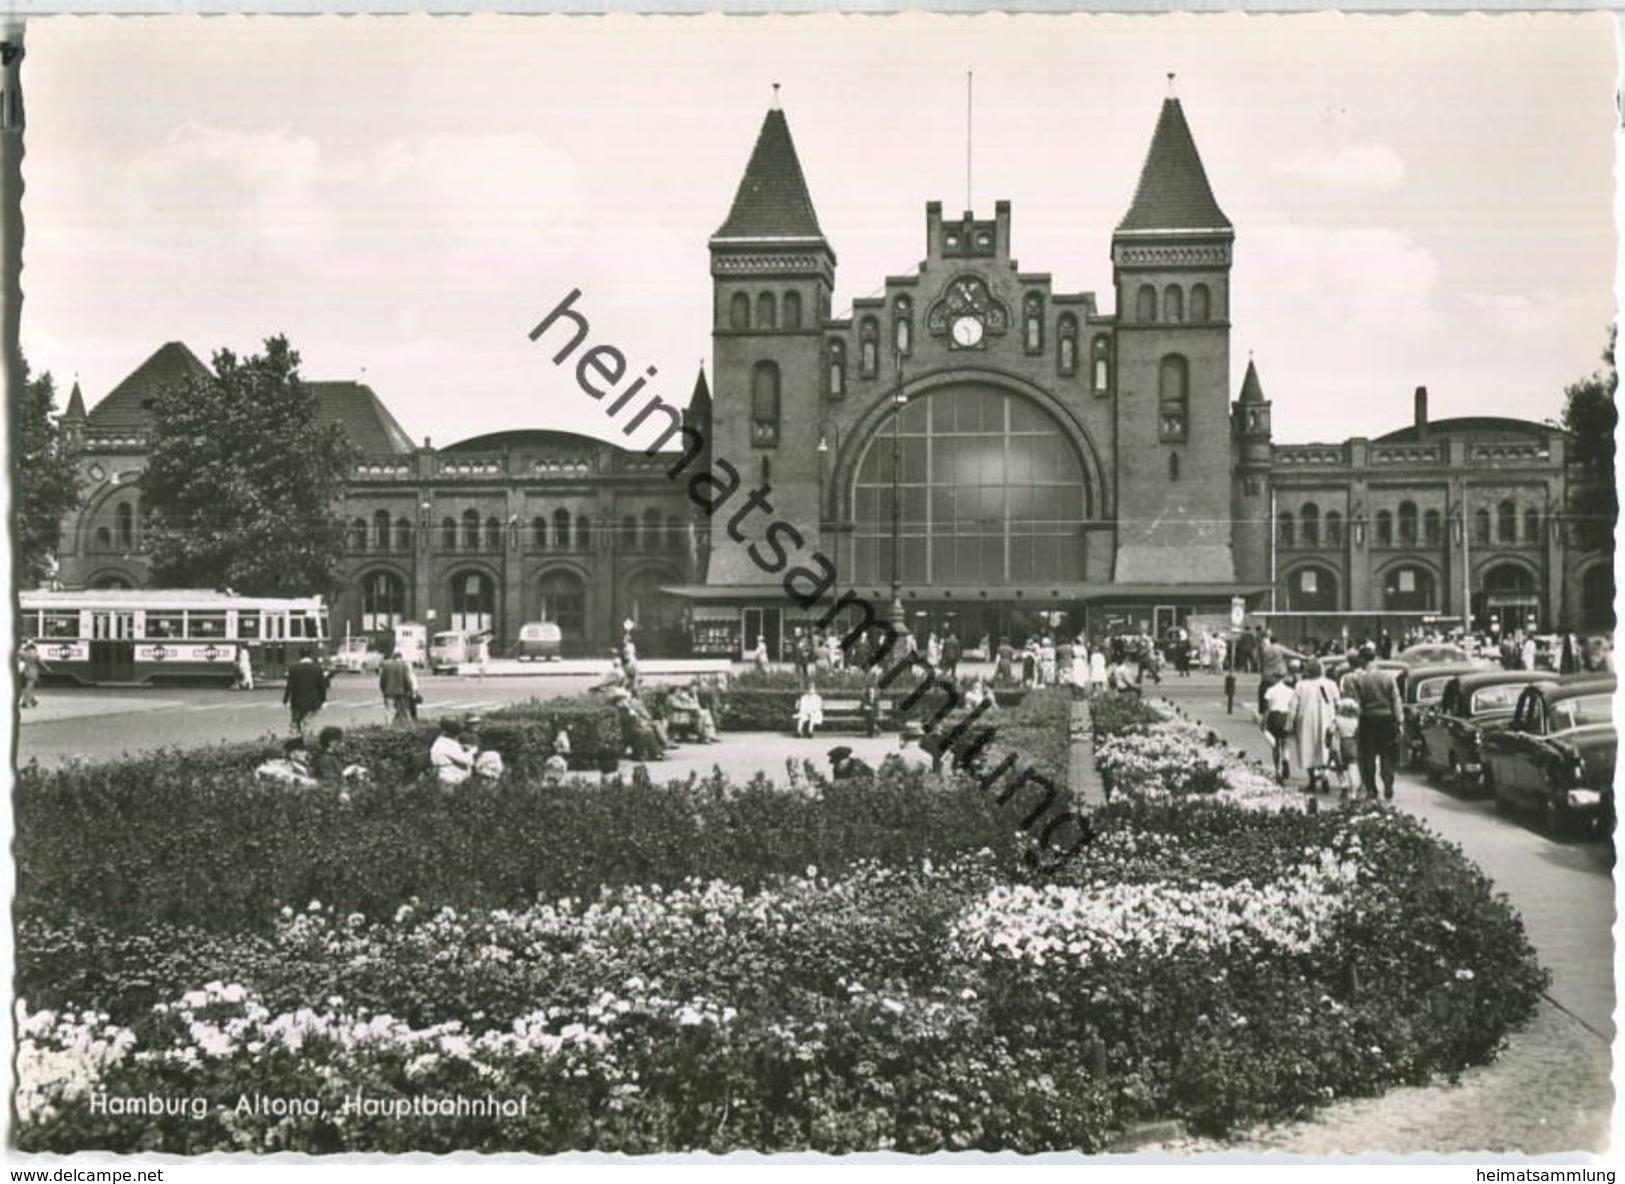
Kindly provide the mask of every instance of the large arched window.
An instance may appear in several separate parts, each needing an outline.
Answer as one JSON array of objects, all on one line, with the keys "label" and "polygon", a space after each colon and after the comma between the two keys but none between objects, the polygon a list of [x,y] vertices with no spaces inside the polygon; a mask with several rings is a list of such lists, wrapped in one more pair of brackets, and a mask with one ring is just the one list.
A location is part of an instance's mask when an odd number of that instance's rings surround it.
[{"label": "large arched window", "polygon": [[1338,547],[1343,546],[1343,534],[1344,524],[1342,515],[1336,510],[1326,512],[1324,520],[1324,533],[1327,546]]},{"label": "large arched window", "polygon": [[576,533],[577,547],[582,550],[590,550],[592,543],[592,530],[589,518],[585,515],[578,515],[576,521]]},{"label": "large arched window", "polygon": [[1207,322],[1211,317],[1211,306],[1210,291],[1207,285],[1199,283],[1192,286],[1190,294],[1190,320],[1195,323]]},{"label": "large arched window", "polygon": [[441,529],[441,548],[448,551],[456,550],[457,545],[457,525],[456,520],[448,516],[442,520]]},{"label": "large arched window", "polygon": [[494,629],[496,603],[494,582],[488,574],[476,571],[462,571],[451,577],[451,615],[448,628],[472,633],[489,632]]},{"label": "large arched window", "polygon": [[132,505],[126,502],[121,502],[115,508],[115,527],[119,547],[125,550],[131,549],[134,545],[134,511]]},{"label": "large arched window", "polygon": [[1331,612],[1340,609],[1339,587],[1336,573],[1327,567],[1317,565],[1295,569],[1286,579],[1284,612]]},{"label": "large arched window", "polygon": [[410,520],[403,516],[397,519],[395,523],[395,549],[404,552],[412,549],[412,528]]},{"label": "large arched window", "polygon": [[1138,290],[1136,300],[1136,321],[1143,323],[1155,322],[1157,317],[1157,295],[1155,287],[1150,284],[1142,284]]},{"label": "large arched window", "polygon": [[1317,503],[1310,502],[1303,505],[1301,509],[1301,528],[1303,544],[1309,547],[1315,547],[1320,545],[1320,513]]},{"label": "large arched window", "polygon": [[783,317],[783,327],[787,330],[800,330],[802,320],[802,305],[800,293],[793,291],[784,293],[782,305]]},{"label": "large arched window", "polygon": [[1437,581],[1429,570],[1415,565],[1400,565],[1387,573],[1383,581],[1383,608],[1390,611],[1437,611],[1439,607],[1437,599]]},{"label": "large arched window", "polygon": [[1159,370],[1159,439],[1165,443],[1182,443],[1188,439],[1188,363],[1182,355],[1170,355],[1163,358]]},{"label": "large arched window", "polygon": [[1480,544],[1489,544],[1491,540],[1491,516],[1487,509],[1480,507],[1474,513],[1474,542]]},{"label": "large arched window", "polygon": [[1399,541],[1402,546],[1415,546],[1418,540],[1418,508],[1414,502],[1407,500],[1401,502],[1398,508],[1398,521]]},{"label": "large arched window", "polygon": [[406,619],[406,590],[404,581],[396,573],[388,571],[373,571],[363,576],[360,582],[361,604],[361,627],[363,631],[372,632],[390,629]]},{"label": "large arched window", "polygon": [[1533,508],[1527,508],[1524,513],[1524,543],[1530,545],[1540,543],[1541,519],[1540,510]]},{"label": "large arched window", "polygon": [[[908,582],[973,585],[1028,580],[1078,580],[1083,577],[1082,523],[1094,516],[1081,456],[1051,417],[1026,399],[986,387],[967,385],[944,389],[908,402],[899,424],[900,570]],[[893,484],[891,419],[879,423],[858,466],[853,498],[856,580],[881,582],[890,580]]]},{"label": "large arched window", "polygon": [[462,537],[463,547],[468,550],[477,550],[480,545],[481,522],[478,512],[473,509],[469,509],[462,515]]},{"label": "large arched window", "polygon": [[756,447],[773,448],[778,446],[780,434],[780,372],[776,363],[762,360],[752,368],[752,403],[751,442]]},{"label": "large arched window", "polygon": [[548,526],[546,516],[535,516],[532,521],[532,542],[534,547],[538,549],[545,549],[547,545]]},{"label": "large arched window", "polygon": [[1296,520],[1294,514],[1289,511],[1283,511],[1278,515],[1277,526],[1278,545],[1287,549],[1296,545]]},{"label": "large arched window", "polygon": [[1166,286],[1163,295],[1163,319],[1168,322],[1177,323],[1184,321],[1184,311],[1183,290],[1179,285],[1171,284]]},{"label": "large arched window", "polygon": [[627,552],[635,551],[638,546],[638,537],[639,533],[638,520],[635,515],[629,514],[622,517],[619,533],[620,549]]},{"label": "large arched window", "polygon": [[756,306],[756,326],[758,330],[773,330],[777,328],[776,300],[772,292],[763,292],[758,295]]},{"label": "large arched window", "polygon": [[1497,542],[1503,544],[1512,544],[1516,542],[1517,520],[1517,513],[1515,503],[1510,499],[1503,499],[1497,507]]},{"label": "large arched window", "polygon": [[561,645],[568,652],[578,652],[585,648],[586,586],[581,577],[573,572],[565,570],[552,570],[541,576],[538,586],[538,620],[557,623],[562,634]]},{"label": "large arched window", "polygon": [[560,509],[554,512],[553,518],[554,528],[553,537],[555,546],[562,550],[569,549],[571,542],[571,518],[568,510]]},{"label": "large arched window", "polygon": [[392,525],[391,516],[387,510],[377,510],[373,517],[373,530],[376,548],[380,551],[388,551],[391,545]]},{"label": "large arched window", "polygon": [[500,520],[492,515],[485,520],[484,540],[486,549],[492,551],[500,551],[502,544],[502,529]]},{"label": "large arched window", "polygon": [[368,542],[368,526],[365,519],[358,517],[350,522],[349,535],[349,548],[352,553],[364,552],[367,548]]},{"label": "large arched window", "polygon": [[1394,541],[1393,514],[1385,509],[1377,512],[1375,522],[1376,546],[1392,546]]},{"label": "large arched window", "polygon": [[1426,545],[1437,546],[1442,543],[1443,535],[1443,523],[1442,514],[1437,509],[1429,509],[1423,513],[1423,538]]},{"label": "large arched window", "polygon": [[736,291],[730,299],[729,328],[736,330],[744,330],[750,327],[750,297],[745,293]]}]

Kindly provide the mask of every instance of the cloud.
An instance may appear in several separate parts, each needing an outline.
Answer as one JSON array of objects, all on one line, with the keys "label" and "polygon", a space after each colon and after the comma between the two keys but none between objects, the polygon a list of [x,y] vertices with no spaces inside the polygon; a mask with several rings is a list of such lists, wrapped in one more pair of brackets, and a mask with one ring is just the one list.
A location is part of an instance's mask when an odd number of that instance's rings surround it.
[{"label": "cloud", "polygon": [[1398,185],[1404,180],[1406,172],[1404,161],[1395,151],[1381,144],[1348,145],[1338,150],[1314,149],[1279,163],[1274,167],[1277,173],[1331,186],[1367,188],[1390,188]]},{"label": "cloud", "polygon": [[1440,266],[1430,251],[1403,233],[1385,228],[1328,229],[1290,226],[1264,227],[1248,235],[1248,285],[1267,324],[1298,324],[1312,334],[1325,334],[1328,326],[1342,326],[1343,332],[1411,337],[1435,334],[1444,326],[1444,316],[1434,301]]}]

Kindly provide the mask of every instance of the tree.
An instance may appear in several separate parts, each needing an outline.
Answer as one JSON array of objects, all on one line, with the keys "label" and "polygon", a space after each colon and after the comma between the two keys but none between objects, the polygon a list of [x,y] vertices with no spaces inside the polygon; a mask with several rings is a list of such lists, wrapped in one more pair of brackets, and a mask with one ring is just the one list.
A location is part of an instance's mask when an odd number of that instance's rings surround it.
[{"label": "tree", "polygon": [[1618,508],[1614,433],[1619,419],[1615,402],[1617,374],[1615,362],[1616,328],[1611,326],[1602,369],[1566,388],[1562,425],[1570,432],[1569,455],[1577,470],[1571,490],[1570,515],[1576,526],[1576,541],[1583,550],[1612,553]]},{"label": "tree", "polygon": [[299,356],[282,336],[267,338],[263,354],[241,359],[225,348],[213,355],[214,376],[197,376],[154,395],[149,461],[140,482],[153,516],[147,538],[154,584],[188,587],[229,587],[249,595],[325,595],[335,588],[346,541],[338,510],[346,476],[357,454],[337,423],[321,423],[314,395],[299,378]]},{"label": "tree", "polygon": [[75,466],[66,449],[57,415],[54,380],[49,372],[31,379],[25,359],[22,364],[22,395],[13,417],[13,446],[16,501],[16,559],[19,577],[35,585],[54,574],[55,556],[60,547],[64,519],[82,503]]}]

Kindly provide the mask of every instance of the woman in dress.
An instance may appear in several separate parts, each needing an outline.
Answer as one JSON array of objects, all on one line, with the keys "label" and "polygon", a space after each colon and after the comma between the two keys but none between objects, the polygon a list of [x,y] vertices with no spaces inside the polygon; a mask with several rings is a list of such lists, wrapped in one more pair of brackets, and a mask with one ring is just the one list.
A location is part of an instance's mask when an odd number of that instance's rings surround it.
[{"label": "woman in dress", "polygon": [[1340,693],[1337,684],[1324,676],[1323,666],[1317,658],[1307,660],[1303,677],[1296,685],[1295,744],[1298,764],[1307,774],[1309,792],[1331,789],[1327,770],[1332,763],[1331,745],[1336,742],[1334,738],[1336,708]]}]

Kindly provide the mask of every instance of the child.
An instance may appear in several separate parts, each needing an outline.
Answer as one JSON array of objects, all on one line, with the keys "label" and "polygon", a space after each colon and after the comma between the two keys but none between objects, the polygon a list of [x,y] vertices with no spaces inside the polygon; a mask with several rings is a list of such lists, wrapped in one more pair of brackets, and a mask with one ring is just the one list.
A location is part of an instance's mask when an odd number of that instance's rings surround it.
[{"label": "child", "polygon": [[1333,723],[1335,734],[1333,752],[1344,776],[1344,787],[1342,796],[1346,798],[1359,789],[1357,737],[1359,724],[1359,705],[1356,699],[1344,696],[1337,701]]},{"label": "child", "polygon": [[1296,694],[1291,677],[1271,684],[1264,693],[1264,730],[1270,738],[1279,783],[1285,785],[1289,779],[1288,742],[1293,732],[1296,701]]},{"label": "child", "polygon": [[1225,674],[1224,683],[1224,692],[1226,699],[1227,715],[1233,714],[1237,682],[1235,673],[1233,669],[1228,669]]}]

